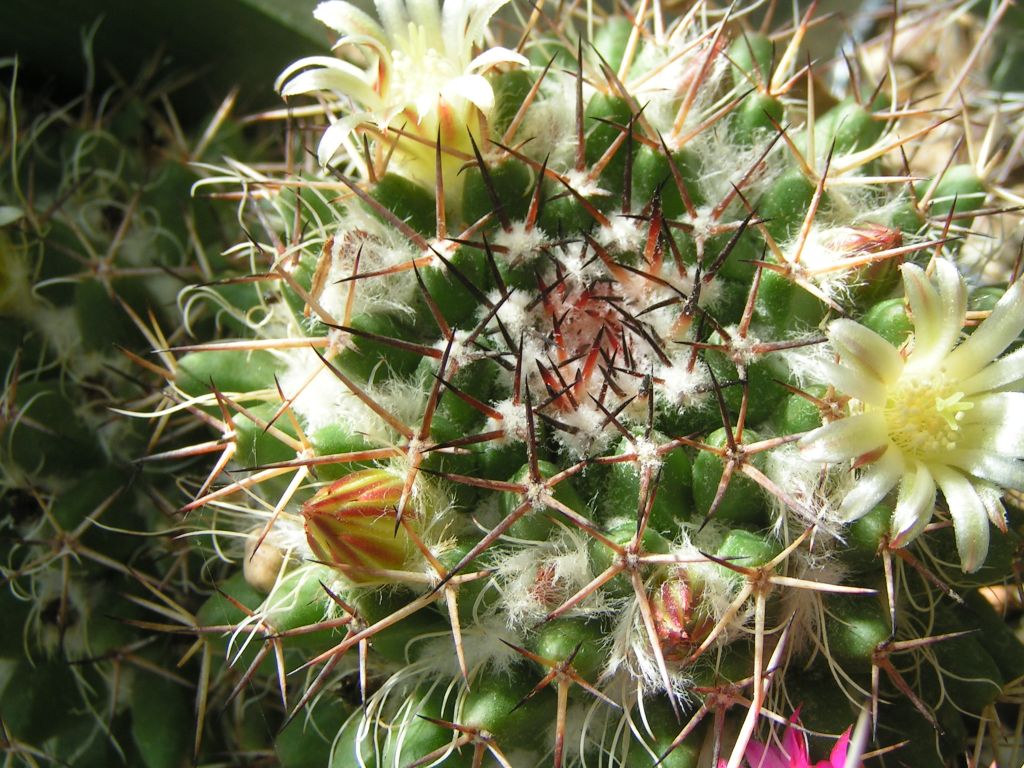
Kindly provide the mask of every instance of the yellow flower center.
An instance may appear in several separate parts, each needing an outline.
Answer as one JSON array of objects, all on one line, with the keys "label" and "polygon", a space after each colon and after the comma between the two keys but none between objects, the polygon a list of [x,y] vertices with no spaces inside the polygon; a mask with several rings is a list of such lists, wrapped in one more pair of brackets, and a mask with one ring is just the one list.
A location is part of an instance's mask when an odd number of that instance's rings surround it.
[{"label": "yellow flower center", "polygon": [[420,120],[436,110],[440,92],[449,82],[459,76],[455,63],[433,48],[423,44],[421,28],[416,28],[417,35],[411,27],[410,38],[416,42],[409,49],[392,51],[392,70],[389,76],[390,93],[387,97],[393,102],[413,105]]},{"label": "yellow flower center", "polygon": [[960,424],[966,412],[974,407],[974,403],[965,397],[964,393],[953,389],[943,376],[924,378],[914,378],[899,382],[891,389],[883,410],[889,437],[901,450],[918,458],[924,458],[934,454],[955,449],[960,435]]},{"label": "yellow flower center", "polygon": [[[470,131],[479,142],[479,128],[473,117],[474,104],[466,97],[448,92],[442,94],[455,79],[466,74],[473,44],[468,39],[462,52],[450,52],[433,47],[423,26],[409,22],[405,36],[393,40],[390,67],[385,74],[386,80],[377,85],[388,108],[398,112],[391,117],[391,126],[413,136],[398,141],[396,165],[401,166],[404,175],[433,190],[436,178],[436,142],[439,135],[442,147],[466,154],[471,153]],[[464,161],[457,156],[445,152],[441,157],[445,193],[453,200],[460,200],[463,176],[459,172]]]}]

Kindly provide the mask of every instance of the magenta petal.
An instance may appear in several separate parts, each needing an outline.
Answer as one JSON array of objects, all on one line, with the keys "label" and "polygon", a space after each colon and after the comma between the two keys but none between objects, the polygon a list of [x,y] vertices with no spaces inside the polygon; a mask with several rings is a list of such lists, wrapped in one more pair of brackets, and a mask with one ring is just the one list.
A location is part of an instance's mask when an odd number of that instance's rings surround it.
[{"label": "magenta petal", "polygon": [[747,746],[744,756],[750,768],[793,768],[781,749],[775,746],[766,746],[752,740]]},{"label": "magenta petal", "polygon": [[785,768],[810,768],[806,738],[803,733],[795,727],[799,722],[799,708],[791,719],[791,725],[787,728],[783,738],[783,748],[788,755],[788,761]]},{"label": "magenta petal", "polygon": [[831,752],[828,764],[822,763],[822,768],[844,768],[851,738],[851,730],[849,727],[842,735]]}]

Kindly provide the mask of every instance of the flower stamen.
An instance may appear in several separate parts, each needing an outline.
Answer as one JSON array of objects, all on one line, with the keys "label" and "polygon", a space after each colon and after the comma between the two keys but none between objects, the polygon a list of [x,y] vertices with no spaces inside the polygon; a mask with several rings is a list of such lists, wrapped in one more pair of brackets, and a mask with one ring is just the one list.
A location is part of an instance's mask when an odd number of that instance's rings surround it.
[{"label": "flower stamen", "polygon": [[961,423],[965,413],[974,407],[973,401],[965,400],[965,392],[951,390],[944,378],[930,378],[924,380],[912,379],[895,388],[889,395],[882,410],[888,429],[889,438],[903,451],[918,459],[923,459],[944,451],[954,450],[957,446]]}]

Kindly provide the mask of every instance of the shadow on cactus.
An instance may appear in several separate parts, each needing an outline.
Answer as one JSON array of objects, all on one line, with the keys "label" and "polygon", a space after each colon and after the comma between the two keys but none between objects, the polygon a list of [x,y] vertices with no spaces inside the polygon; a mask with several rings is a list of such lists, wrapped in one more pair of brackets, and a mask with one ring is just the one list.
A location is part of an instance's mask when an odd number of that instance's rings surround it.
[{"label": "shadow on cactus", "polygon": [[[642,3],[631,18],[536,5],[521,17],[503,2],[435,5],[379,0],[377,20],[343,1],[321,3],[316,16],[340,34],[336,57],[299,60],[278,81],[291,135],[284,173],[233,162],[200,189],[237,193],[246,238],[233,252],[241,266],[190,296],[189,310],[211,303],[230,318],[228,336],[176,347],[167,386],[172,424],[204,422],[211,434],[166,457],[216,456],[183,508],[257,592],[237,623],[191,630],[231,636],[228,651],[245,685],[275,684],[292,717],[276,743],[282,765],[745,765],[798,743],[787,764],[953,764],[962,753],[1009,749],[1001,733],[1016,734],[1024,649],[977,589],[1015,582],[1021,514],[1001,496],[1023,486],[1019,339],[1024,313],[1015,271],[1002,289],[974,288],[956,264],[974,242],[971,221],[1008,216],[957,145],[928,179],[907,158],[952,118],[915,108],[896,70],[859,59],[805,67],[802,43],[820,21],[810,12],[778,31],[752,8],[702,9],[673,19]],[[834,68],[849,67],[848,92],[821,87]]]}]

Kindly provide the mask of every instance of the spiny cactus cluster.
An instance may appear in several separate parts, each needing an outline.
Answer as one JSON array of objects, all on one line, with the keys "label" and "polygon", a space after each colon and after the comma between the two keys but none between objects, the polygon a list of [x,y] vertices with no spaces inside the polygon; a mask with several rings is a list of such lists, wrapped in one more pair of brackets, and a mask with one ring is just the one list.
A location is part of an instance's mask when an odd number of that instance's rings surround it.
[{"label": "spiny cactus cluster", "polygon": [[[959,144],[924,174],[909,159],[959,115],[917,108],[894,73],[850,55],[845,94],[823,89],[829,70],[804,64],[801,44],[818,23],[811,12],[777,33],[749,23],[750,10],[696,8],[673,19],[643,3],[631,17],[539,8],[516,23],[492,21],[502,3],[378,3],[379,21],[343,1],[320,4],[316,16],[339,34],[335,57],[298,60],[277,83],[299,121],[291,151],[317,157],[321,175],[300,154],[280,177],[241,167],[243,218],[254,222],[234,297],[210,294],[241,324],[239,336],[180,348],[170,392],[217,431],[193,451],[219,457],[186,507],[243,568],[229,583],[245,615],[230,632],[229,654],[249,685],[279,687],[293,718],[277,746],[283,764],[318,750],[335,765],[740,765],[771,749],[771,725],[798,715],[810,741],[787,735],[791,752],[891,765],[944,764],[965,753],[1007,755],[1004,703],[1018,701],[1024,649],[975,589],[1012,580],[1018,535],[1001,493],[1022,487],[1018,335],[1024,325],[1021,285],[970,288],[955,263],[990,246],[972,234],[974,221],[1008,215]],[[285,681],[305,676],[297,697]]]},{"label": "spiny cactus cluster", "polygon": [[[11,60],[0,66],[0,129],[6,137],[0,153],[0,365],[4,377],[0,406],[0,538],[0,612],[0,716],[4,765],[178,765],[187,754],[193,725],[191,681],[167,663],[176,640],[128,621],[150,619],[149,599],[194,592],[193,554],[168,536],[179,524],[173,515],[180,493],[174,473],[152,472],[136,462],[148,452],[153,425],[116,415],[114,408],[154,408],[163,399],[158,386],[163,368],[145,358],[150,348],[168,343],[147,333],[150,322],[171,323],[178,316],[177,293],[222,264],[197,262],[206,242],[221,240],[219,218],[211,206],[191,206],[188,193],[195,176],[186,163],[227,149],[224,123],[230,100],[198,139],[185,141],[168,98],[175,79],[146,70],[134,80],[56,106],[24,84],[27,73]],[[86,71],[95,67],[86,44]]]},{"label": "spiny cactus cluster", "polygon": [[[148,639],[183,667],[197,661],[199,734],[213,709],[239,714],[234,765],[257,742],[251,720],[284,723],[274,745],[281,766],[507,765],[678,766],[1015,764],[1020,762],[1024,647],[985,597],[1016,581],[1021,517],[1003,493],[1024,489],[1022,405],[1024,284],[1016,280],[1012,156],[996,119],[978,141],[977,115],[1001,114],[1001,101],[968,90],[984,74],[986,33],[942,93],[969,95],[933,105],[896,45],[912,21],[939,31],[934,9],[920,8],[871,28],[835,62],[810,63],[804,48],[822,21],[812,9],[788,22],[759,7],[665,9],[643,1],[627,12],[483,2],[378,0],[376,17],[340,0],[330,0],[315,13],[338,37],[334,56],[301,59],[279,77],[288,136],[285,163],[206,165],[195,193],[236,198],[244,236],[179,296],[185,322],[136,312],[158,355],[137,362],[167,382],[154,399],[125,408],[159,423],[148,459],[165,461],[192,498],[181,508],[206,571],[226,576],[198,609],[193,585],[144,580],[142,629],[189,639],[184,646]],[[1002,285],[979,283],[984,266]]]}]

